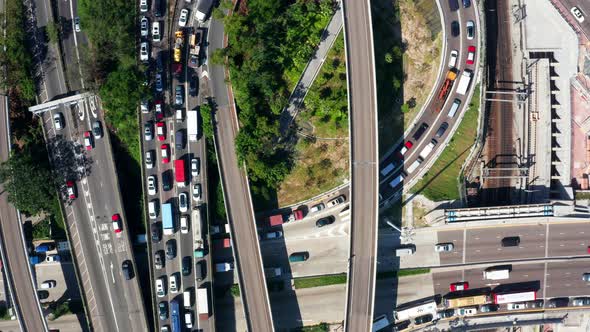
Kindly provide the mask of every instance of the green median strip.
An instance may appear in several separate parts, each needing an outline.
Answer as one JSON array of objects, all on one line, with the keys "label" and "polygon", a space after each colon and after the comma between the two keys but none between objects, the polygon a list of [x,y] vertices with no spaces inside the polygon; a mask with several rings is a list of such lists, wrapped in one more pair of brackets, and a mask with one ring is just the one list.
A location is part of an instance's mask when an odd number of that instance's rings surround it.
[{"label": "green median strip", "polygon": [[332,285],[338,284],[342,284],[346,283],[347,278],[346,274],[340,274],[336,275],[327,275],[314,277],[294,278],[294,285],[295,289],[299,289],[316,287]]},{"label": "green median strip", "polygon": [[417,268],[415,269],[405,269],[394,271],[390,271],[378,272],[377,275],[377,280],[382,279],[395,278],[418,275],[422,274],[426,274],[430,273],[430,269],[428,268]]}]

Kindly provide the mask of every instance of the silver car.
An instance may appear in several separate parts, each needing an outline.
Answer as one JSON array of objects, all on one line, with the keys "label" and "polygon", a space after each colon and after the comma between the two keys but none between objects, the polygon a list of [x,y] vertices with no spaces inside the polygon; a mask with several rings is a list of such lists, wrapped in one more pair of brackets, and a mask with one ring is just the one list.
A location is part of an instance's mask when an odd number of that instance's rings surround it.
[{"label": "silver car", "polygon": [[453,251],[454,248],[454,244],[452,243],[442,243],[435,245],[435,252],[449,252]]},{"label": "silver car", "polygon": [[154,166],[154,160],[153,156],[154,152],[151,150],[145,152],[145,160],[146,168],[148,169],[152,169]]},{"label": "silver car", "polygon": [[152,124],[153,123],[149,122],[144,125],[144,139],[147,141],[151,141],[153,138],[153,131]]},{"label": "silver car", "polygon": [[148,195],[152,196],[157,194],[157,185],[155,176],[152,175],[147,178]]},{"label": "silver car", "polygon": [[148,18],[144,16],[144,17],[141,18],[140,23],[140,32],[142,37],[144,37],[148,36],[149,32],[149,23]]}]

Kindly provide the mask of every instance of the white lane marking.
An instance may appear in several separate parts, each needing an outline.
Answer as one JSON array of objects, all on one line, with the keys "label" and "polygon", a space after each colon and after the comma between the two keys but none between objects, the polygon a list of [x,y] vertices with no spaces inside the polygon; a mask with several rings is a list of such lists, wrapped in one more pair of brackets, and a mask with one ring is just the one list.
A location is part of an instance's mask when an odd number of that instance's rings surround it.
[{"label": "white lane marking", "polygon": [[110,263],[111,275],[113,283],[113,284],[117,284],[116,283],[114,275],[114,269],[112,261]]}]

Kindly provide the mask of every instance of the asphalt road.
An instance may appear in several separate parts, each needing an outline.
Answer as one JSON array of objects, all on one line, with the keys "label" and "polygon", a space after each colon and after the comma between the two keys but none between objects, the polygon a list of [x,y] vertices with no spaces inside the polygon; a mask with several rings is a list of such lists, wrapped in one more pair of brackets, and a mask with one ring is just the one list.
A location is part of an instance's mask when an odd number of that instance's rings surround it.
[{"label": "asphalt road", "polygon": [[[439,79],[433,87],[434,94],[427,104],[425,110],[419,119],[415,121],[415,127],[411,129],[404,141],[410,141],[413,145],[406,153],[403,160],[404,166],[403,168],[407,175],[404,180],[406,184],[411,182],[421,172],[431,159],[437,156],[437,152],[445,147],[444,141],[450,138],[458,125],[457,121],[466,110],[469,103],[468,97],[475,86],[479,55],[479,38],[477,24],[476,11],[473,5],[466,9],[462,7],[456,11],[450,10],[448,1],[439,1],[443,12],[442,22],[445,32],[446,54],[443,54],[442,73]],[[438,93],[443,85],[449,68],[450,53],[453,49],[458,51],[456,68],[460,71],[447,98],[443,101],[438,100]],[[388,184],[401,172],[401,166],[384,177],[380,174],[380,186],[379,191],[384,201],[399,198],[400,185],[393,188]],[[466,68],[474,72],[468,92],[465,96],[459,95],[456,91],[461,75]],[[408,172],[408,167],[414,163],[419,157],[420,152],[429,144],[434,137],[438,143],[434,149],[420,165],[413,172]],[[393,162],[398,164],[400,160],[397,154],[401,146],[385,157],[379,166],[380,170]],[[476,56],[475,63],[471,65],[466,65],[467,51],[468,46],[476,46]],[[476,25],[474,39],[468,40],[466,34],[466,24],[471,19]],[[455,98],[461,99],[461,106],[454,117],[449,117],[448,112]],[[452,21],[458,21],[460,28],[460,34],[457,38],[451,35],[451,25]],[[426,123],[428,127],[418,140],[414,139],[414,135],[422,123]],[[444,121],[448,124],[448,128],[441,137],[435,135]],[[403,191],[409,190],[409,186],[403,185]]]},{"label": "asphalt road", "polygon": [[[147,327],[146,316],[137,277],[126,281],[121,273],[121,266],[124,260],[134,261],[127,223],[122,205],[115,168],[109,137],[94,138],[94,149],[85,151],[83,144],[83,133],[91,129],[91,123],[98,119],[104,124],[100,107],[91,97],[78,102],[78,107],[63,106],[59,109],[65,117],[65,129],[58,131],[54,129],[53,116],[58,110],[47,111],[42,116],[53,167],[59,177],[76,181],[78,198],[65,203],[65,216],[70,235],[71,247],[76,260],[89,313],[92,328],[97,331],[145,331]],[[116,212],[122,217],[122,233],[114,234],[111,217]],[[134,271],[138,270],[133,262]],[[93,101],[96,108],[90,106]],[[77,287],[74,284],[67,287]]]},{"label": "asphalt road", "polygon": [[[239,127],[236,111],[233,105],[233,96],[228,96],[230,92],[225,85],[225,76],[223,66],[211,66],[208,71],[212,82],[211,91],[217,105],[216,118],[217,122],[216,133],[216,145],[227,214],[231,230],[236,267],[239,276],[242,298],[245,302],[244,310],[247,322],[247,326],[250,331],[274,331],[273,321],[263,268],[261,254],[248,181],[244,166],[239,167],[234,143]],[[208,55],[217,48],[223,47],[223,26],[213,19],[210,29]]]},{"label": "asphalt road", "polygon": [[[183,1],[176,1],[175,13],[170,13],[171,19],[158,19],[150,12],[146,14],[151,25],[157,19],[161,26],[161,41],[155,43],[151,37],[141,39],[149,42],[151,51],[150,71],[152,75],[157,72],[156,57],[161,56],[164,68],[162,73],[165,83],[163,93],[158,93],[153,85],[154,100],[162,101],[164,111],[165,137],[161,142],[154,133],[154,140],[146,141],[143,135],[143,126],[150,120],[153,126],[157,121],[155,117],[154,102],[150,106],[150,113],[141,115],[143,151],[153,151],[155,158],[154,168],[148,170],[143,164],[145,180],[152,174],[157,178],[158,190],[156,196],[146,196],[144,207],[150,201],[156,199],[158,205],[168,202],[172,202],[177,225],[182,214],[190,220],[189,233],[183,234],[178,229],[171,235],[162,235],[162,240],[151,245],[151,258],[158,251],[165,251],[167,241],[174,240],[177,246],[177,254],[174,259],[166,260],[164,269],[158,270],[153,268],[154,278],[164,278],[167,282],[173,274],[180,280],[177,293],[172,293],[168,290],[165,298],[157,298],[154,293],[155,314],[159,313],[157,306],[161,300],[169,304],[174,298],[179,302],[181,309],[181,320],[184,325],[184,312],[183,291],[188,290],[195,296],[197,287],[211,288],[212,281],[211,264],[208,254],[203,259],[207,265],[205,277],[200,283],[196,281],[194,271],[196,261],[193,257],[195,228],[200,228],[203,236],[207,237],[208,222],[206,213],[207,201],[206,143],[201,134],[197,142],[188,141],[186,119],[188,110],[198,109],[199,101],[197,93],[189,93],[189,77],[199,77],[200,70],[188,68],[187,63],[189,47],[185,47],[186,52],[182,55],[183,73],[178,76],[173,76],[167,64],[173,61],[171,56],[174,45],[174,32],[181,29],[178,25],[178,17],[181,9],[186,8],[192,10],[192,6]],[[183,192],[188,195],[189,211],[197,205],[201,206],[201,223],[191,219],[190,212],[182,213],[178,210],[178,195]],[[211,310],[209,320],[199,320],[196,306],[197,302],[194,298],[191,309],[194,327],[206,331],[214,331],[215,320]],[[174,168],[173,164],[175,159],[184,159],[189,180],[185,187],[179,187],[174,180]],[[198,158],[200,162],[200,174],[196,177],[189,176],[191,158]],[[162,185],[163,172],[169,172],[173,183],[173,190],[164,191]],[[183,87],[183,106],[174,106],[174,92],[177,86]],[[165,164],[161,161],[161,144],[169,144],[171,161]],[[197,203],[192,198],[193,186],[196,182],[201,184],[201,201]],[[185,145],[177,150],[175,136],[176,131],[184,132]],[[191,269],[189,275],[183,276],[181,272],[184,257],[189,257]],[[176,108],[183,109],[184,121],[178,121],[175,117]],[[183,29],[185,45],[189,42],[189,28]],[[155,221],[148,219],[151,224],[157,223],[162,227],[162,217],[160,213]],[[170,318],[158,321],[159,326],[170,325]],[[197,25],[191,18],[187,26]],[[212,308],[211,302],[208,307]]]},{"label": "asphalt road", "polygon": [[[564,13],[567,17],[569,23],[580,28],[584,32],[588,39],[590,36],[590,3],[580,0],[556,0],[556,2],[560,2],[568,11]],[[584,21],[580,23],[572,14],[570,11],[574,6],[578,7],[584,16]]]},{"label": "asphalt road", "polygon": [[344,327],[348,331],[367,331],[371,328],[373,317],[378,224],[378,172],[377,112],[376,85],[370,0],[363,1],[345,0],[343,4],[349,108],[350,118],[351,164],[351,227],[346,310]]},{"label": "asphalt road", "polygon": [[[7,268],[6,275],[10,283],[13,285],[15,308],[18,312],[17,317],[22,318],[22,323],[25,331],[46,331],[46,322],[44,317],[41,312],[36,292],[33,286],[32,277],[29,270],[27,253],[26,253],[22,239],[22,225],[17,217],[17,211],[14,206],[7,201],[8,194],[3,190],[0,193],[0,218],[2,238],[2,245],[6,253],[6,260],[4,264]],[[0,95],[0,142],[0,160],[3,162],[7,160],[9,155],[9,146],[10,142],[8,138],[7,110],[5,106],[6,97]]]},{"label": "asphalt road", "polygon": [[85,22],[80,22],[81,32],[76,32],[74,28],[74,20],[77,15],[78,0],[67,0],[63,1],[57,1],[57,13],[62,23],[61,38],[63,49],[63,53],[64,63],[68,64],[65,69],[68,85],[70,91],[79,91],[85,87],[81,72],[80,57],[80,50],[77,45],[88,45],[88,40],[84,33],[84,28]]}]

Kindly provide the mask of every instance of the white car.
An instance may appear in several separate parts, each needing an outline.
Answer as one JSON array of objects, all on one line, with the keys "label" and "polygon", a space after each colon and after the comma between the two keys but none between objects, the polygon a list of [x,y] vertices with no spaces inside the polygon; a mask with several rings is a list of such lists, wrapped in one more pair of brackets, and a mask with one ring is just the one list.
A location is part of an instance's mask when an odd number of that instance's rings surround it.
[{"label": "white car", "polygon": [[199,183],[197,183],[193,185],[193,192],[192,196],[195,201],[198,202],[201,200],[201,184]]},{"label": "white car", "polygon": [[148,7],[147,0],[140,0],[140,12],[144,13],[148,11]]},{"label": "white car", "polygon": [[454,244],[452,243],[442,243],[435,245],[435,252],[449,252],[453,251],[454,248]]},{"label": "white car", "polygon": [[57,254],[53,254],[51,255],[47,255],[46,258],[46,262],[59,262],[60,260],[60,256]]},{"label": "white car", "polygon": [[142,42],[140,45],[140,60],[144,62],[146,62],[149,60],[148,49],[148,43],[146,42]]},{"label": "white car", "polygon": [[157,187],[156,180],[155,176],[152,175],[147,178],[148,195],[152,196],[157,194]]},{"label": "white car", "polygon": [[140,20],[140,32],[141,36],[145,37],[148,36],[149,32],[149,22],[147,17],[143,16]]},{"label": "white car", "polygon": [[188,9],[182,9],[180,14],[179,21],[179,26],[181,27],[185,27],[187,23],[188,19],[189,12]]},{"label": "white car", "polygon": [[191,329],[193,328],[192,319],[192,313],[189,309],[189,311],[185,312],[185,325],[187,329]]},{"label": "white car", "polygon": [[320,211],[324,209],[325,207],[326,206],[322,203],[319,203],[319,204],[312,206],[310,210],[309,209],[309,213],[315,213]]},{"label": "white car", "polygon": [[147,100],[142,100],[140,104],[140,108],[142,113],[149,113],[149,104]]},{"label": "white car", "polygon": [[344,202],[345,201],[345,197],[342,195],[338,197],[332,200],[331,200],[327,203],[327,207],[329,208],[335,206]]},{"label": "white car", "polygon": [[184,193],[180,193],[178,198],[179,200],[179,211],[184,213],[188,211],[188,201],[187,194],[183,192]]},{"label": "white car", "polygon": [[458,51],[456,50],[452,50],[450,53],[449,63],[449,67],[455,67],[457,62],[458,56]]},{"label": "white car", "polygon": [[53,118],[54,120],[54,125],[56,130],[61,130],[64,128],[63,121],[63,115],[61,112],[59,113],[54,114]]},{"label": "white car", "polygon": [[199,159],[197,158],[193,158],[191,161],[191,173],[192,177],[195,177],[199,175]]},{"label": "white car", "polygon": [[169,289],[170,293],[177,293],[178,291],[177,279],[175,274],[171,274],[169,280]]},{"label": "white car", "polygon": [[79,17],[75,17],[74,20],[74,28],[75,32],[81,32],[80,18]]},{"label": "white car", "polygon": [[507,305],[507,310],[522,310],[526,308],[526,307],[525,303],[510,303],[508,304]]},{"label": "white car", "polygon": [[182,234],[188,234],[189,229],[188,222],[188,217],[186,216],[181,216],[180,219],[180,230]]},{"label": "white car", "polygon": [[166,292],[164,288],[164,282],[163,277],[156,279],[156,285],[155,285],[157,297],[164,297],[166,294]]},{"label": "white car", "polygon": [[579,8],[577,7],[572,7],[570,11],[575,18],[580,23],[584,22],[585,19],[583,14]]},{"label": "white car", "polygon": [[477,307],[469,307],[465,308],[461,308],[455,309],[455,315],[458,316],[471,316],[477,314]]},{"label": "white car", "polygon": [[40,286],[41,289],[50,289],[56,287],[56,281],[52,280],[46,280],[48,281],[44,281]]},{"label": "white car", "polygon": [[154,21],[152,25],[152,37],[154,42],[158,42],[161,40],[160,31],[160,24],[158,21]]},{"label": "white car", "polygon": [[149,169],[153,169],[154,165],[154,160],[153,151],[151,150],[145,152],[145,160],[146,168]]}]

